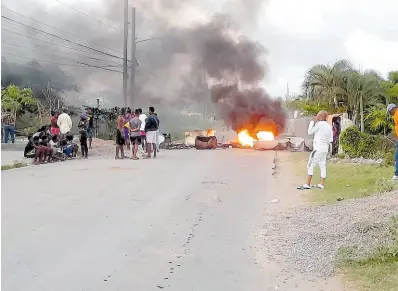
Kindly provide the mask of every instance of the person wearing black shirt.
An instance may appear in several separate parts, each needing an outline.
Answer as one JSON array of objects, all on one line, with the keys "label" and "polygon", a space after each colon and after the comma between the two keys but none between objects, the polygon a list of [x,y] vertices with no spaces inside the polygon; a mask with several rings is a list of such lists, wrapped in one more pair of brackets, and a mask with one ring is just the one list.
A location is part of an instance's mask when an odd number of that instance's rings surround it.
[{"label": "person wearing black shirt", "polygon": [[92,140],[94,131],[94,127],[93,122],[94,118],[92,108],[87,108],[87,119],[88,123],[87,134],[89,145],[89,149],[92,149]]},{"label": "person wearing black shirt", "polygon": [[37,136],[33,137],[30,137],[28,143],[25,148],[24,152],[24,156],[27,158],[34,158],[34,164],[37,165],[41,163],[46,159],[48,152],[47,148],[44,146],[40,144],[40,138]]}]

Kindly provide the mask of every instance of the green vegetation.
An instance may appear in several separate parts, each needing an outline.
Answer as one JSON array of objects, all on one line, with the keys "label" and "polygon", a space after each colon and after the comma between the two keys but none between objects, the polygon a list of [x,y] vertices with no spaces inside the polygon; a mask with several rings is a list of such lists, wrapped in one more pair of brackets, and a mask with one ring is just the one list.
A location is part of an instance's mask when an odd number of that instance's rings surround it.
[{"label": "green vegetation", "polygon": [[[374,165],[344,164],[344,163],[339,164],[329,163],[325,190],[315,188],[304,192],[307,196],[309,201],[317,203],[333,203],[343,199],[347,199],[358,198],[393,191],[396,187],[396,183],[390,180],[393,173],[393,169],[389,167]],[[303,181],[305,181],[307,174],[305,170],[308,157],[308,153],[294,153],[296,170]],[[320,178],[319,168],[316,167],[313,178],[313,184],[317,184]]]},{"label": "green vegetation", "polygon": [[387,158],[388,162],[392,162],[389,159],[395,150],[395,142],[386,137],[381,135],[371,135],[366,133],[360,132],[356,125],[348,128],[341,134],[340,139],[340,144],[346,154],[352,158],[356,157],[373,158]]},{"label": "green vegetation", "polygon": [[5,165],[1,166],[1,169],[2,171],[7,170],[19,168],[25,167],[26,165],[26,164],[21,162],[17,162],[11,165]]},{"label": "green vegetation", "polygon": [[286,106],[291,109],[303,111],[305,115],[311,116],[315,114],[320,110],[326,110],[330,113],[334,113],[347,112],[351,120],[364,132],[372,134],[381,134],[386,135],[392,131],[392,118],[386,114],[386,104],[390,102],[398,102],[398,71],[390,72],[386,80],[381,77],[377,72],[370,70],[363,72],[357,69],[349,62],[345,60],[340,60],[332,65],[316,65],[309,69],[305,76],[305,79],[302,86],[303,90],[302,94],[295,99],[286,102]]},{"label": "green vegetation", "polygon": [[[380,291],[394,291],[398,290],[398,216],[395,216],[390,219],[387,226],[392,244],[380,246],[370,251],[362,250],[355,247],[347,247],[339,249],[338,260],[338,265],[344,274],[360,288],[360,290],[367,291],[379,290]],[[366,232],[377,226],[369,225],[362,230]]]}]

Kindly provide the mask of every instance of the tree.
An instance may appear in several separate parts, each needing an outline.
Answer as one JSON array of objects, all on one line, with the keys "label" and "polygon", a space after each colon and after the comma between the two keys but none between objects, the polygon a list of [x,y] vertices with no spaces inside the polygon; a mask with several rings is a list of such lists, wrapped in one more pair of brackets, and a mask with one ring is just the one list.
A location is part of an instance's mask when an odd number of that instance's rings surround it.
[{"label": "tree", "polygon": [[339,105],[339,98],[341,97],[342,89],[344,85],[344,80],[347,71],[351,71],[352,67],[351,63],[345,60],[340,60],[331,66],[329,65],[317,65],[312,67],[306,74],[303,86],[306,95],[311,99],[315,99],[325,101],[329,103],[329,104],[333,104],[336,109]]},{"label": "tree", "polygon": [[365,120],[370,131],[375,134],[384,133],[382,134],[386,135],[393,130],[394,126],[391,115],[387,112],[385,106],[381,104],[369,108]]},{"label": "tree", "polygon": [[36,105],[37,107],[38,103],[37,100],[33,96],[32,90],[29,88],[25,88],[21,90],[18,86],[13,85],[9,85],[9,86],[2,90],[1,93],[2,98],[1,103],[3,109],[10,109],[14,115],[15,121],[20,110],[28,106]]},{"label": "tree", "polygon": [[364,121],[364,111],[366,107],[374,106],[380,102],[382,97],[386,95],[381,85],[382,80],[378,73],[373,71],[366,71],[363,73],[353,70],[346,73],[345,82],[345,86],[341,88],[343,93],[346,97],[349,108],[353,109],[354,115],[354,121],[356,121],[356,117],[359,110],[360,118],[360,124],[361,132],[364,132],[365,128]]}]

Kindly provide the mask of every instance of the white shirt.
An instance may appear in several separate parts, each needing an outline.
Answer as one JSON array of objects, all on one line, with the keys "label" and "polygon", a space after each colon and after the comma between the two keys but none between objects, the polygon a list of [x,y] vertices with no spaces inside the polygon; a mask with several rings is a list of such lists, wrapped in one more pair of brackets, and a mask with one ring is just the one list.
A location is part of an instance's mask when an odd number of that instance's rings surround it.
[{"label": "white shirt", "polygon": [[63,113],[58,117],[57,121],[57,125],[59,126],[61,134],[65,134],[71,131],[72,127],[72,122],[70,117],[67,113]]},{"label": "white shirt", "polygon": [[320,152],[329,152],[329,144],[333,142],[333,133],[332,128],[328,123],[327,121],[319,121],[315,124],[314,125],[314,121],[311,121],[308,128],[308,133],[309,135],[313,135],[314,133],[313,149]]},{"label": "white shirt", "polygon": [[140,132],[141,131],[145,131],[145,126],[146,122],[145,122],[147,118],[148,117],[144,114],[140,114],[139,118],[141,122]]}]

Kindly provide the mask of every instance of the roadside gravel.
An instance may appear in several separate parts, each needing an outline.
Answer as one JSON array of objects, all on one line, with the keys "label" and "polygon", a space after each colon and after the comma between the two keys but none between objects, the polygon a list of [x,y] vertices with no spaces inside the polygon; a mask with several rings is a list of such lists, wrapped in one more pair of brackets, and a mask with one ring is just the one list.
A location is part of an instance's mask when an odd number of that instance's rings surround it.
[{"label": "roadside gravel", "polygon": [[339,202],[331,205],[303,206],[290,208],[286,211],[274,211],[267,216],[267,220],[259,234],[263,241],[262,249],[266,250],[267,260],[278,260],[278,257],[283,256],[287,264],[303,273],[313,274],[324,277],[333,276],[336,257],[339,248],[347,246],[355,246],[366,251],[377,245],[390,243],[387,228],[385,224],[392,215],[398,215],[398,192],[388,194]]}]

